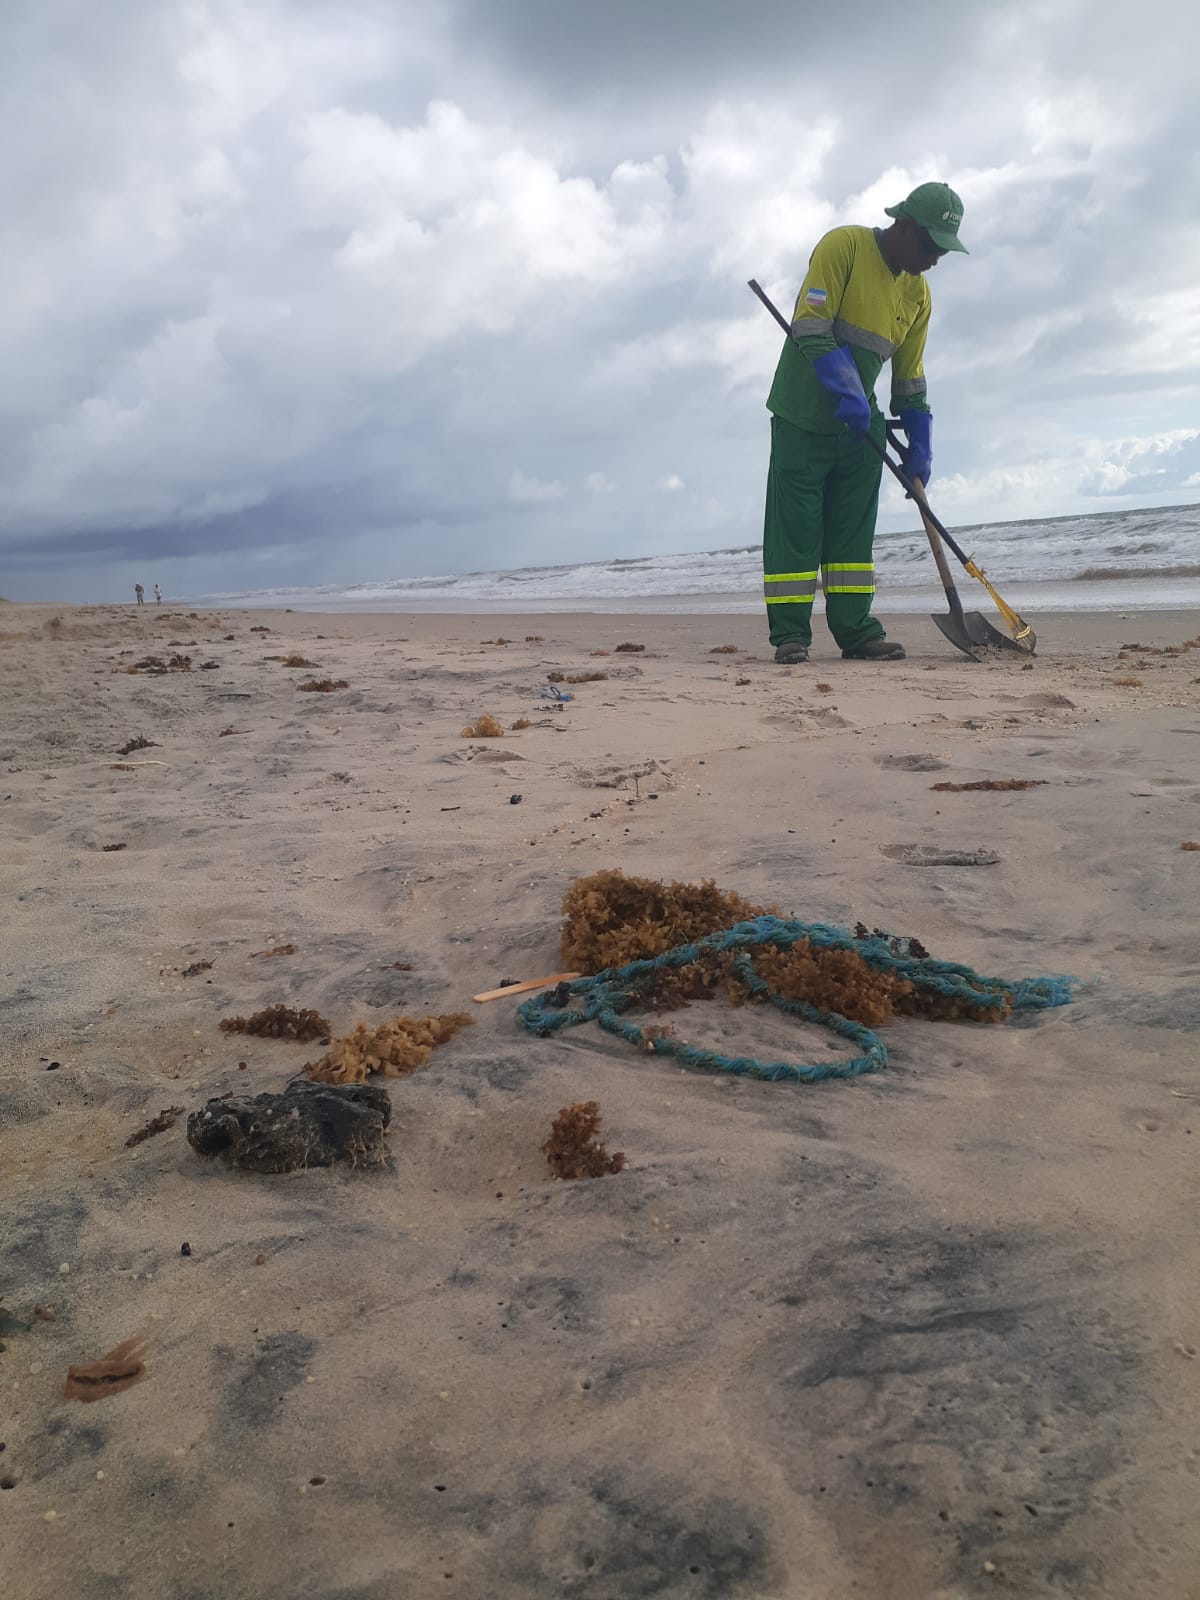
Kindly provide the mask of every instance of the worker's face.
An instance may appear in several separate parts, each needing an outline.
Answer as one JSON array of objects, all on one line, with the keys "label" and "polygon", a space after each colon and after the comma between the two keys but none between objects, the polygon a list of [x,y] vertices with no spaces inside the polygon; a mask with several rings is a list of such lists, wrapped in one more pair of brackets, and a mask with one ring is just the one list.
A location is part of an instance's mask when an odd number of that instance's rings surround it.
[{"label": "worker's face", "polygon": [[910,217],[901,219],[903,225],[900,235],[903,255],[907,258],[902,261],[902,270],[914,275],[919,275],[933,268],[947,252],[936,245],[927,231],[913,222]]}]

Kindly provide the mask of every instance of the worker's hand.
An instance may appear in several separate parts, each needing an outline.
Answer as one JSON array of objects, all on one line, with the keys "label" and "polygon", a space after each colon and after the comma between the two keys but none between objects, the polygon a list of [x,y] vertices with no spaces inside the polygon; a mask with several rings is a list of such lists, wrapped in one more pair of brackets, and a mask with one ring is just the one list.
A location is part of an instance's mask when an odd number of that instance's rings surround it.
[{"label": "worker's hand", "polygon": [[919,480],[923,486],[927,486],[931,474],[932,460],[932,415],[926,411],[910,408],[900,412],[900,422],[907,435],[908,442],[906,447],[901,447],[901,462],[907,478]]},{"label": "worker's hand", "polygon": [[813,359],[813,369],[822,385],[838,401],[835,411],[836,418],[848,426],[856,436],[864,437],[869,433],[871,418],[870,406],[856,365],[848,349],[842,345]]},{"label": "worker's hand", "polygon": [[866,437],[869,433],[871,417],[869,405],[864,395],[845,395],[834,410],[836,418],[846,424],[850,431],[858,437]]}]

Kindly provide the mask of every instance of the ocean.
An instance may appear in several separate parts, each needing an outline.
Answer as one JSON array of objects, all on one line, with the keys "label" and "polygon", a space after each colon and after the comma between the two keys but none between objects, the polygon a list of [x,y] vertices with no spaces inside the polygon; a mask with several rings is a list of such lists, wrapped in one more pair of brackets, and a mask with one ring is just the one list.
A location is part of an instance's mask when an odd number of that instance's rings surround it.
[{"label": "ocean", "polygon": [[[759,545],[698,552],[621,557],[581,563],[422,577],[388,577],[347,585],[272,588],[191,597],[197,601],[228,606],[341,611],[517,613],[548,611],[635,612],[755,612],[762,606]],[[1200,505],[969,526],[950,530],[1011,605],[1056,612],[1200,608]],[[924,531],[879,534],[876,541],[877,609],[882,613],[926,610],[942,595]],[[965,605],[987,604],[987,596],[950,556]]]}]

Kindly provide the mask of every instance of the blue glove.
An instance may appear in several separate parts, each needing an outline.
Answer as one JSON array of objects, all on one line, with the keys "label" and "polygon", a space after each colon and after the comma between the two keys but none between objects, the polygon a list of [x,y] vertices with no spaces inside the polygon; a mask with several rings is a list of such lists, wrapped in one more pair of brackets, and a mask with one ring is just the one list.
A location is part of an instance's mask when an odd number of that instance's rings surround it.
[{"label": "blue glove", "polygon": [[856,365],[848,348],[839,346],[814,358],[812,362],[813,369],[822,385],[838,402],[835,413],[838,420],[844,422],[856,436],[865,437],[869,432],[871,417],[870,406]]},{"label": "blue glove", "polygon": [[932,460],[932,415],[928,412],[912,408],[901,411],[900,422],[907,435],[908,445],[901,450],[902,466],[909,479],[920,479],[923,485],[927,486],[931,474]]}]

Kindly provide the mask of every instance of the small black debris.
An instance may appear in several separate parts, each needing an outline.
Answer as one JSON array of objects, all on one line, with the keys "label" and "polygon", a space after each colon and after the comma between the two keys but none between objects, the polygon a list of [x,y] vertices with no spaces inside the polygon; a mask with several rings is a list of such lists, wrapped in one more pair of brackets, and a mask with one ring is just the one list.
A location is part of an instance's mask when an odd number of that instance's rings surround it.
[{"label": "small black debris", "polygon": [[47,1066],[46,1070],[51,1071],[58,1070],[62,1064],[57,1061],[52,1061]]},{"label": "small black debris", "polygon": [[521,803],[523,796],[519,793],[511,795],[509,801],[510,805],[517,805]]},{"label": "small black debris", "polygon": [[181,1257],[190,1257],[192,1254],[192,1249],[189,1242],[181,1243],[180,1252]]}]

